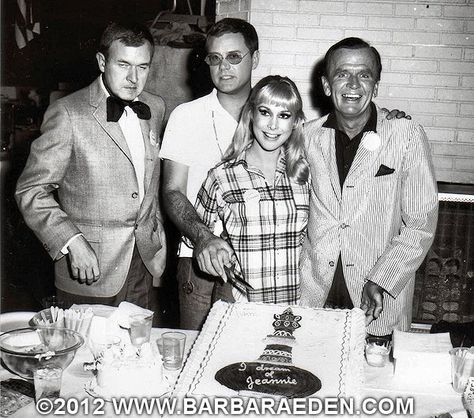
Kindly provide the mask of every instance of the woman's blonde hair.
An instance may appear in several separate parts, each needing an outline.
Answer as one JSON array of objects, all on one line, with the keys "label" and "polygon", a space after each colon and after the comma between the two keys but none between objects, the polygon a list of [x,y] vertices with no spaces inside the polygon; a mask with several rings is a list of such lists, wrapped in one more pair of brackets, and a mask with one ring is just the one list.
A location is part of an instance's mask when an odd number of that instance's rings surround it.
[{"label": "woman's blonde hair", "polygon": [[307,181],[309,174],[309,167],[304,155],[303,146],[303,123],[305,118],[302,108],[302,99],[295,84],[291,79],[277,75],[271,75],[263,78],[254,86],[248,99],[242,110],[241,117],[231,143],[224,156],[223,160],[228,161],[235,158],[239,155],[252,144],[254,140],[253,127],[253,115],[256,108],[263,103],[270,104],[287,108],[295,117],[294,130],[284,145],[286,154],[286,159],[287,165],[286,170],[289,178],[301,184]]}]

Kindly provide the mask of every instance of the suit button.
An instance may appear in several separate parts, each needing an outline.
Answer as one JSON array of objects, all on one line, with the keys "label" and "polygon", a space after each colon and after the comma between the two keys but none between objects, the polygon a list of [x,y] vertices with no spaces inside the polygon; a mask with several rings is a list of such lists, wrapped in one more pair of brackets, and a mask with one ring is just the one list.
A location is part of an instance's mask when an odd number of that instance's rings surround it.
[{"label": "suit button", "polygon": [[133,200],[134,199],[138,198],[138,193],[137,192],[133,192],[131,196],[132,196]]},{"label": "suit button", "polygon": [[334,261],[330,261],[329,264],[332,268],[335,264]]},{"label": "suit button", "polygon": [[139,229],[138,228],[138,224],[135,224],[135,230]]}]

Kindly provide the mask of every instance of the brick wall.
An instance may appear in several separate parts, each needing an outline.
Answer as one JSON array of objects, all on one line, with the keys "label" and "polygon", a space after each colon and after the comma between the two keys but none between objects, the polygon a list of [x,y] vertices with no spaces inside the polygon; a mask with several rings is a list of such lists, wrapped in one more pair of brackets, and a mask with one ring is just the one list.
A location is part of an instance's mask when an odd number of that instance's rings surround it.
[{"label": "brick wall", "polygon": [[250,21],[250,10],[251,0],[216,0],[216,20],[219,20],[220,18],[227,17],[238,18]]},{"label": "brick wall", "polygon": [[309,120],[320,115],[318,111],[312,104],[310,94],[315,65],[319,62],[330,45],[344,37],[357,36],[365,39],[378,48],[383,60],[383,70],[377,103],[388,108],[396,108],[404,110],[425,127],[429,138],[438,181],[474,184],[474,0],[428,0],[422,1],[344,0],[217,0],[216,12],[219,18],[230,16],[246,19],[256,27],[260,40],[261,62],[253,77],[255,81],[268,74],[279,74],[289,76],[297,83],[305,102],[305,111]]}]

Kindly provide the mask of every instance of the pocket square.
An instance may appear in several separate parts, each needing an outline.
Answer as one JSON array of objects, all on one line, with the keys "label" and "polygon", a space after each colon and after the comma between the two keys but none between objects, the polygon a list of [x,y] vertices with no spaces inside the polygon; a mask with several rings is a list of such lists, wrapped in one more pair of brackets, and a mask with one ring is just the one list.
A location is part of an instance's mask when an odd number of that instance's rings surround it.
[{"label": "pocket square", "polygon": [[381,164],[376,174],[375,173],[375,177],[388,175],[394,173],[395,171],[395,169],[387,167],[386,165],[382,164]]}]

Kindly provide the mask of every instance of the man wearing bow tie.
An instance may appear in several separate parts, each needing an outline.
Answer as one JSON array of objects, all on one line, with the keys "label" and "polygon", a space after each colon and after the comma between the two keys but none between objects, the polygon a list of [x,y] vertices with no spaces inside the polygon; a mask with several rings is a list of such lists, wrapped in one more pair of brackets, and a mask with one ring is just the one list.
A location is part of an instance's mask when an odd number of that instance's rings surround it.
[{"label": "man wearing bow tie", "polygon": [[329,115],[306,125],[306,152],[313,176],[307,238],[304,243],[300,261],[301,279],[301,301],[302,305],[345,308],[360,307],[365,311],[369,333],[381,336],[389,335],[395,329],[406,330],[410,327],[415,273],[429,249],[436,229],[438,204],[436,183],[426,134],[421,126],[408,119],[386,119],[386,112],[371,102],[377,95],[382,65],[378,51],[359,38],[347,38],[332,46],[325,56],[325,73],[322,79],[325,94],[332,99],[334,110]]},{"label": "man wearing bow tie", "polygon": [[89,86],[51,104],[44,117],[41,136],[33,142],[27,164],[17,183],[16,198],[28,226],[33,230],[55,262],[55,283],[59,297],[69,303],[98,303],[116,305],[125,300],[148,308],[153,278],[159,278],[165,266],[165,241],[158,196],[160,168],[159,141],[165,110],[164,101],[159,97],[143,91],[148,74],[154,49],[152,36],[146,27],[136,24],[111,23],[104,31],[96,57],[101,75]]}]

